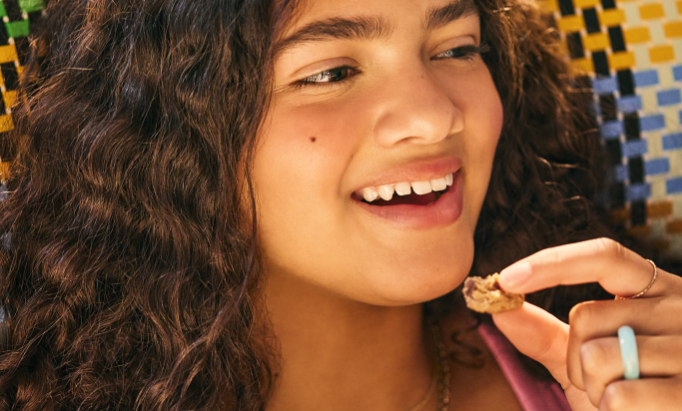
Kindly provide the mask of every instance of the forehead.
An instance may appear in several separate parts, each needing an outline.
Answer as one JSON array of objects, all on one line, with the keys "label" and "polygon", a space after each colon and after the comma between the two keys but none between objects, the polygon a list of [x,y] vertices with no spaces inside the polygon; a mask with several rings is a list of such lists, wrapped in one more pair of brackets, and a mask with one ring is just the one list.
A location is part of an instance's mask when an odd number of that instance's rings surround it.
[{"label": "forehead", "polygon": [[276,48],[277,54],[298,44],[340,38],[365,38],[388,37],[396,28],[394,22],[401,19],[418,20],[424,30],[433,30],[461,18],[478,12],[473,0],[306,0],[298,3],[295,12],[279,37]]}]

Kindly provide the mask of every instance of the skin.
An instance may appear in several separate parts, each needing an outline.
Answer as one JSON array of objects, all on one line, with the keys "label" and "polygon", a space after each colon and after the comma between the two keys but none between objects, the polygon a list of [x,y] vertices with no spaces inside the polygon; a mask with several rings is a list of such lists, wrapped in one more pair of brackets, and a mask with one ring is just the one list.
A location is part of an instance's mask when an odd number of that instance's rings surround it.
[{"label": "skin", "polygon": [[[379,18],[386,24],[383,37],[317,40],[282,50],[274,64],[275,90],[272,105],[260,135],[252,170],[259,218],[259,243],[266,280],[263,292],[267,316],[277,341],[280,356],[279,375],[268,410],[408,410],[423,398],[431,380],[430,343],[423,329],[422,303],[452,291],[468,273],[473,259],[473,234],[489,180],[502,122],[502,107],[490,75],[478,54],[463,52],[480,41],[479,20],[471,14],[429,31],[423,21],[430,9],[448,4],[447,0],[314,0],[300,5],[298,16],[284,31],[284,39],[311,22],[332,18]],[[613,344],[614,322],[605,320],[620,311],[640,336],[666,334],[673,339],[651,343],[665,348],[669,359],[679,352],[680,325],[658,315],[659,328],[649,329],[643,304],[658,300],[679,307],[682,288],[677,278],[663,274],[644,299],[576,307],[570,327],[526,303],[521,309],[495,316],[497,325],[521,351],[545,364],[565,388],[574,410],[587,410],[605,402],[621,410],[624,396],[642,392],[640,398],[670,410],[676,396],[666,386],[679,390],[679,364],[662,374],[676,377],[661,382],[655,391],[671,394],[654,398],[644,391],[622,390],[617,367],[621,365]],[[446,156],[455,156],[462,162],[462,212],[455,222],[424,228],[407,227],[366,212],[352,199],[353,192],[369,184],[375,176],[420,161],[431,161]],[[647,284],[652,267],[640,257],[623,252],[614,257],[609,248],[589,245],[576,254],[569,246],[529,258],[533,273],[523,282],[513,283],[515,265],[503,272],[502,286],[511,291],[528,292],[565,283],[597,281],[616,295],[633,295]],[[481,372],[453,369],[453,396],[456,409],[519,409],[516,400],[494,362]],[[644,366],[649,350],[642,351],[644,376],[653,375]],[[653,378],[629,384],[658,384]],[[425,409],[435,409],[435,396]],[[592,352],[605,353],[596,361]],[[524,337],[530,334],[539,336],[529,341]],[[481,392],[490,383],[494,389]]]},{"label": "skin", "polygon": [[[527,303],[519,309],[494,315],[493,319],[498,327],[520,351],[544,364],[562,386],[573,409],[583,411],[598,409],[602,411],[657,410],[678,410],[682,401],[682,322],[678,314],[682,306],[682,279],[658,268],[658,276],[651,289],[640,298],[582,303],[574,307],[567,325],[539,308]],[[598,239],[544,250],[514,264],[501,272],[500,284],[506,291],[527,293],[560,285],[597,282],[607,291],[617,296],[627,297],[637,294],[649,284],[653,275],[652,265],[640,256],[609,239]],[[616,330],[623,325],[630,325],[635,331],[641,375],[639,380],[623,380],[623,370]],[[524,337],[531,332],[537,338],[529,339]]]}]

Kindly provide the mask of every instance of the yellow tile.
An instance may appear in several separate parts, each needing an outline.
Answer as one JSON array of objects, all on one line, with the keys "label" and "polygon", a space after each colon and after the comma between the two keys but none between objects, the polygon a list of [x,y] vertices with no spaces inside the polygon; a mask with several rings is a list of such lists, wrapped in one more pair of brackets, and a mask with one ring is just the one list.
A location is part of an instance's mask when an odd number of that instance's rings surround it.
[{"label": "yellow tile", "polygon": [[635,55],[631,52],[620,52],[609,55],[609,64],[610,68],[617,70],[634,67],[635,63]]},{"label": "yellow tile", "polygon": [[677,4],[677,8],[680,15],[682,15],[682,1],[678,1]]},{"label": "yellow tile", "polygon": [[604,33],[595,33],[585,36],[583,39],[583,44],[585,49],[591,51],[599,51],[604,50],[610,47],[610,43],[608,35]]},{"label": "yellow tile", "polygon": [[6,46],[0,46],[0,63],[13,62],[17,60],[18,60],[18,58],[16,50],[15,45],[8,45]]},{"label": "yellow tile", "polygon": [[673,47],[668,45],[663,45],[659,46],[654,46],[649,49],[650,58],[652,63],[657,63],[674,60],[675,57]]},{"label": "yellow tile", "polygon": [[602,12],[600,15],[599,18],[601,25],[609,27],[619,25],[625,21],[625,14],[623,10],[619,9],[613,9]]},{"label": "yellow tile", "polygon": [[660,3],[652,3],[650,4],[644,4],[639,7],[640,14],[642,19],[659,19],[665,15],[663,7]]},{"label": "yellow tile", "polygon": [[638,27],[636,28],[632,28],[624,30],[624,35],[626,44],[639,43],[643,42],[647,42],[651,40],[651,36],[647,27]]},{"label": "yellow tile", "polygon": [[647,216],[650,218],[659,218],[666,217],[673,214],[672,213],[673,206],[671,201],[661,201],[657,202],[652,202],[647,205]]},{"label": "yellow tile", "polygon": [[594,68],[592,59],[586,58],[573,60],[572,59],[571,64],[573,69],[576,73],[574,74],[594,73]]},{"label": "yellow tile", "polygon": [[559,11],[558,1],[556,0],[538,0],[537,2],[540,9],[542,11],[546,13],[552,13],[558,11]]},{"label": "yellow tile", "polygon": [[[0,164],[0,180],[6,181],[5,180],[9,179],[11,164],[11,162],[3,162],[1,163]],[[0,125],[2,122],[0,118],[0,120]],[[8,130],[4,130],[2,131],[6,131]]]},{"label": "yellow tile", "polygon": [[601,0],[574,0],[573,2],[575,7],[577,8],[581,8],[585,9],[588,8],[592,8],[600,4],[601,4]]},{"label": "yellow tile", "polygon": [[1,116],[0,117],[0,132],[5,132],[13,129],[13,124],[11,115],[3,115]]},{"label": "yellow tile", "polygon": [[673,22],[668,22],[664,24],[664,28],[665,36],[669,38],[678,37],[682,37],[682,21],[675,21]]},{"label": "yellow tile", "polygon": [[5,107],[10,108],[12,107],[16,98],[17,92],[15,91],[6,91],[3,95],[4,103],[5,103]]},{"label": "yellow tile", "polygon": [[582,16],[575,15],[573,16],[565,17],[558,20],[558,26],[561,31],[566,32],[576,32],[584,28],[584,21]]}]

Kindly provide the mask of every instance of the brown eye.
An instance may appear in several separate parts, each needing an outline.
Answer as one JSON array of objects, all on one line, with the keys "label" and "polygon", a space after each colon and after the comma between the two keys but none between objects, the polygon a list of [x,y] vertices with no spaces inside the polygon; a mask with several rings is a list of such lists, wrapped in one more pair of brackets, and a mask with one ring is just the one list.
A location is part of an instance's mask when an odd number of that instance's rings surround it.
[{"label": "brown eye", "polygon": [[320,83],[330,83],[342,81],[348,77],[352,69],[351,67],[343,66],[323,71],[314,75],[301,80],[301,83],[305,85]]}]

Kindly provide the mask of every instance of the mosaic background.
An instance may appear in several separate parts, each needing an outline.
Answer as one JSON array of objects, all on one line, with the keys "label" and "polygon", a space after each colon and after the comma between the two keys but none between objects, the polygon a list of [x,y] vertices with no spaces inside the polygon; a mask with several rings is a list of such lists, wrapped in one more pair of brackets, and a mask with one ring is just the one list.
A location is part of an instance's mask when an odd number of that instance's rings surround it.
[{"label": "mosaic background", "polygon": [[614,182],[607,195],[614,217],[625,225],[629,233],[635,236],[647,236],[654,239],[656,246],[672,255],[682,256],[682,0],[538,0],[541,7],[553,16],[565,42],[565,48],[576,70],[589,76],[593,87],[596,113],[600,122],[603,140],[609,154],[610,168]]},{"label": "mosaic background", "polygon": [[[562,36],[566,52],[577,71],[590,78],[594,92],[595,109],[598,116],[614,182],[606,196],[612,208],[613,217],[622,222],[631,235],[653,238],[658,247],[682,259],[682,0],[537,0],[541,8],[553,17]],[[4,23],[0,29],[0,134],[12,129],[11,108],[16,96],[16,86],[28,48],[28,35],[32,23],[42,15],[43,0],[0,0],[0,15]],[[6,180],[8,158],[0,158],[0,180]]]}]

